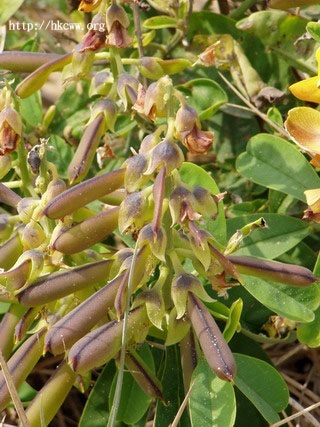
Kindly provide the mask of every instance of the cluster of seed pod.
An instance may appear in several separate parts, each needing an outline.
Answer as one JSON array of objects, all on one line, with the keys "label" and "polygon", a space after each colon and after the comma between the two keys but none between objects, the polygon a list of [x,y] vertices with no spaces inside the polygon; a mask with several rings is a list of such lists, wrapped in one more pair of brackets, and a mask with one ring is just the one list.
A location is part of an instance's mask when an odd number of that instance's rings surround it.
[{"label": "cluster of seed pod", "polygon": [[[7,207],[1,216],[0,233],[0,300],[11,304],[0,324],[0,348],[6,359],[15,386],[19,387],[43,354],[64,355],[68,363],[62,363],[53,377],[27,408],[26,414],[32,426],[42,425],[44,413],[46,425],[50,422],[78,375],[82,375],[118,356],[125,339],[127,353],[125,363],[145,392],[153,398],[163,399],[160,382],[136,353],[135,348],[146,339],[153,327],[157,328],[167,346],[181,342],[182,360],[192,359],[196,336],[211,368],[221,379],[232,382],[236,372],[235,361],[226,341],[205,303],[212,301],[212,294],[225,292],[231,286],[229,277],[235,284],[241,282],[241,272],[273,279],[290,285],[305,286],[317,280],[307,269],[227,254],[204,227],[203,218],[216,218],[224,194],[213,194],[203,187],[188,184],[182,180],[180,170],[184,160],[184,146],[193,153],[203,153],[209,150],[213,141],[213,133],[202,130],[197,113],[176,90],[169,76],[161,77],[167,64],[148,58],[139,61],[139,70],[149,77],[158,74],[160,78],[146,87],[134,76],[118,69],[119,75],[112,78],[110,86],[96,103],[68,171],[69,183],[65,183],[58,175],[55,167],[47,162],[44,154],[40,161],[43,181],[29,182],[22,197],[0,182],[0,202]],[[143,138],[139,149],[118,169],[87,178],[102,136],[108,131],[114,131],[119,101],[124,109],[155,125],[155,129]],[[18,85],[16,95],[25,97],[38,90],[51,72],[75,61],[88,51],[98,49],[101,45],[87,46],[84,41],[81,52],[59,58],[38,58],[43,64]],[[1,119],[6,129],[0,136],[3,149],[1,160],[7,172],[11,168],[10,152],[19,144],[21,126],[11,106],[10,112],[4,108]],[[122,32],[129,26],[124,11],[115,1],[107,11],[109,35],[104,35],[113,46],[123,47],[118,41],[129,43],[128,36],[111,33],[117,15]],[[118,248],[106,246],[105,239],[116,232],[125,243],[125,236],[130,235],[132,246]],[[0,411],[10,403],[10,393],[2,370],[0,376]],[[85,207],[98,199],[101,203],[99,213]],[[52,390],[60,387],[59,400],[52,401]],[[164,117],[168,118],[166,125],[158,124]],[[25,149],[20,141],[20,159]],[[21,346],[13,352],[16,343],[23,340]]]}]

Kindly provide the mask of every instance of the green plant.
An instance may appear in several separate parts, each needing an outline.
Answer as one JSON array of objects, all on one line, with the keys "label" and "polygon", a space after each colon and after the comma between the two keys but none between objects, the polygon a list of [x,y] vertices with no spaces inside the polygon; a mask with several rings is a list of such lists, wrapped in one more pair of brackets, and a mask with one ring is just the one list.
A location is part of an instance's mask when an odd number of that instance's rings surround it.
[{"label": "green plant", "polygon": [[[320,188],[318,174],[290,141],[281,117],[298,101],[284,91],[294,80],[296,71],[315,74],[316,39],[308,40],[303,53],[294,44],[305,32],[307,18],[269,8],[244,16],[254,2],[235,3],[229,16],[205,10],[193,13],[191,2],[148,1],[148,5],[82,0],[69,17],[62,1],[60,8],[67,22],[87,23],[88,30],[75,45],[53,55],[39,53],[43,34],[20,41],[14,31],[6,41],[8,50],[0,54],[0,66],[4,68],[0,101],[1,222],[0,277],[3,316],[0,325],[1,366],[0,379],[0,410],[14,402],[22,425],[41,426],[50,424],[74,384],[84,391],[93,383],[79,425],[119,425],[143,425],[152,418],[155,426],[182,425],[220,426],[245,425],[249,407],[256,426],[277,423],[287,406],[289,394],[285,382],[258,344],[298,339],[312,347],[319,346],[318,321],[320,294],[317,279],[319,269],[315,253],[319,238],[312,232],[316,225],[300,219],[308,191]],[[60,357],[57,371],[30,402],[16,394],[44,354]],[[52,105],[44,106],[40,91],[55,71],[61,72],[64,90]],[[1,22],[6,22],[22,3],[13,2],[0,13]],[[230,193],[248,200],[234,205]],[[46,41],[54,47],[54,35]],[[28,6],[19,17],[27,17]]]}]

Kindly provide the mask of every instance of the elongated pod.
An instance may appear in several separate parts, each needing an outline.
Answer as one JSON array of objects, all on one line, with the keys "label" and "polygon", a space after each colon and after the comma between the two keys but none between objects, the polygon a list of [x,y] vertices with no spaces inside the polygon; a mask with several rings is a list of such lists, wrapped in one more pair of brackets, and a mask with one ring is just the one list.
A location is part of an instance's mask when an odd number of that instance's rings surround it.
[{"label": "elongated pod", "polygon": [[59,235],[53,244],[53,249],[54,249],[65,254],[74,254],[86,249],[102,240],[114,231],[118,225],[119,207],[114,207],[91,217],[77,224]]},{"label": "elongated pod", "polygon": [[0,268],[2,268],[6,270],[10,269],[15,263],[21,254],[22,254],[23,248],[19,234],[20,233],[16,233],[0,247]]},{"label": "elongated pod", "polygon": [[13,191],[5,186],[4,184],[0,182],[0,202],[6,205],[11,207],[16,208],[18,204],[21,200],[21,197]]},{"label": "elongated pod", "polygon": [[136,352],[129,352],[126,354],[125,363],[126,367],[128,368],[131,374],[142,389],[146,394],[155,399],[158,398],[163,401],[162,388],[161,384],[155,374],[144,361]]},{"label": "elongated pod", "polygon": [[293,286],[308,286],[310,285],[319,279],[313,275],[311,271],[305,267],[283,263],[245,256],[230,255],[228,258],[232,263],[236,265],[237,269],[240,273],[251,275],[265,279],[267,279]]},{"label": "elongated pod", "polygon": [[8,359],[12,351],[14,344],[15,339],[14,338],[14,334],[15,328],[18,323],[25,312],[26,308],[21,306],[15,303],[11,304],[9,308],[3,317],[0,323],[0,349],[2,353],[6,360]]},{"label": "elongated pod", "polygon": [[42,388],[28,406],[26,411],[26,415],[32,427],[39,427],[48,426],[60,408],[71,389],[76,379],[77,375],[64,360],[53,374],[47,383]]},{"label": "elongated pod", "polygon": [[[69,351],[68,359],[71,367],[75,372],[84,373],[107,362],[117,355],[121,347],[122,339],[123,320],[118,321],[114,320],[92,331],[74,344]],[[142,330],[148,323],[146,311],[144,306],[140,306],[129,313],[127,333],[127,342],[130,342],[133,338],[136,329]]]},{"label": "elongated pod", "polygon": [[111,260],[104,260],[84,265],[62,272],[52,273],[41,278],[17,294],[17,297],[21,305],[32,307],[45,304],[73,293],[92,285],[97,284],[102,281],[107,280],[112,262]]},{"label": "elongated pod", "polygon": [[55,197],[47,204],[43,211],[45,215],[52,219],[58,219],[72,213],[81,207],[114,191],[123,185],[125,169],[117,170],[102,174],[94,177],[72,187]]},{"label": "elongated pod", "polygon": [[20,98],[24,98],[28,97],[39,90],[45,83],[49,77],[52,72],[57,71],[63,69],[65,65],[69,64],[72,60],[73,53],[68,53],[43,64],[28,76],[21,82],[18,85],[16,89],[16,93]]},{"label": "elongated pod", "polygon": [[220,378],[226,381],[232,381],[236,373],[236,365],[233,355],[220,330],[215,321],[206,307],[194,294],[190,292],[188,302],[188,313],[193,327],[199,340],[202,349],[206,359],[210,367],[216,374]]},{"label": "elongated pod", "polygon": [[36,52],[9,51],[8,51],[4,51],[0,53],[0,68],[14,72],[18,72],[27,73],[32,72],[43,65],[53,60],[58,60],[61,56],[57,54],[53,54]]},{"label": "elongated pod", "polygon": [[99,321],[102,318],[107,314],[109,309],[113,307],[115,295],[116,295],[118,287],[125,278],[127,281],[127,274],[123,273],[83,302],[62,318],[51,327],[45,337],[45,350],[49,351],[55,355],[64,353],[68,349],[78,340],[91,330]]},{"label": "elongated pod", "polygon": [[[14,384],[17,389],[21,386],[40,358],[43,352],[43,342],[46,329],[42,329],[41,331],[27,339],[17,350],[9,360],[7,364]],[[11,399],[9,391],[4,376],[3,371],[0,371],[0,410],[3,410],[9,403]]]},{"label": "elongated pod", "polygon": [[104,132],[105,126],[104,120],[104,115],[101,113],[90,123],[88,125],[85,129],[75,154],[68,168],[68,175],[70,183],[73,183],[84,178],[88,172],[97,149]]}]

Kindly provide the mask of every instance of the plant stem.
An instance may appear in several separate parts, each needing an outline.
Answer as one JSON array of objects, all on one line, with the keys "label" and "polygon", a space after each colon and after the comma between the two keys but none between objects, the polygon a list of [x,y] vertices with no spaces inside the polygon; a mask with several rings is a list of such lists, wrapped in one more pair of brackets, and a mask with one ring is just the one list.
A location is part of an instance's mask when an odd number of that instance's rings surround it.
[{"label": "plant stem", "polygon": [[237,8],[232,12],[231,12],[229,16],[235,20],[242,18],[245,12],[256,3],[260,0],[245,0],[240,4],[241,5]]},{"label": "plant stem", "polygon": [[19,168],[22,181],[22,187],[26,195],[31,195],[29,196],[37,197],[37,195],[31,183],[30,175],[27,166],[27,158],[25,146],[24,147],[23,141],[20,141],[20,143],[18,146]]}]

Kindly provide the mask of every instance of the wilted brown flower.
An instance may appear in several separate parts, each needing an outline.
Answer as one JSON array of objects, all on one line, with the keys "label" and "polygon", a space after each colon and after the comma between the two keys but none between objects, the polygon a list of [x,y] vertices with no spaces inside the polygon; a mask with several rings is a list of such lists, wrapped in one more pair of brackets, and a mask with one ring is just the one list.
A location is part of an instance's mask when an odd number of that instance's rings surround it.
[{"label": "wilted brown flower", "polygon": [[22,125],[20,117],[17,111],[8,106],[1,111],[0,116],[0,155],[2,156],[10,153],[16,149],[21,139]]},{"label": "wilted brown flower", "polygon": [[92,20],[91,27],[88,32],[84,35],[80,52],[88,50],[95,51],[101,48],[104,44],[106,40],[106,26],[102,14],[97,14]]},{"label": "wilted brown flower", "polygon": [[129,24],[129,20],[127,15],[124,9],[116,3],[112,3],[112,5],[107,9],[106,16],[106,24],[108,32],[106,39],[106,46],[114,46],[119,48],[123,48],[127,47],[132,43],[132,39],[127,30]]}]

